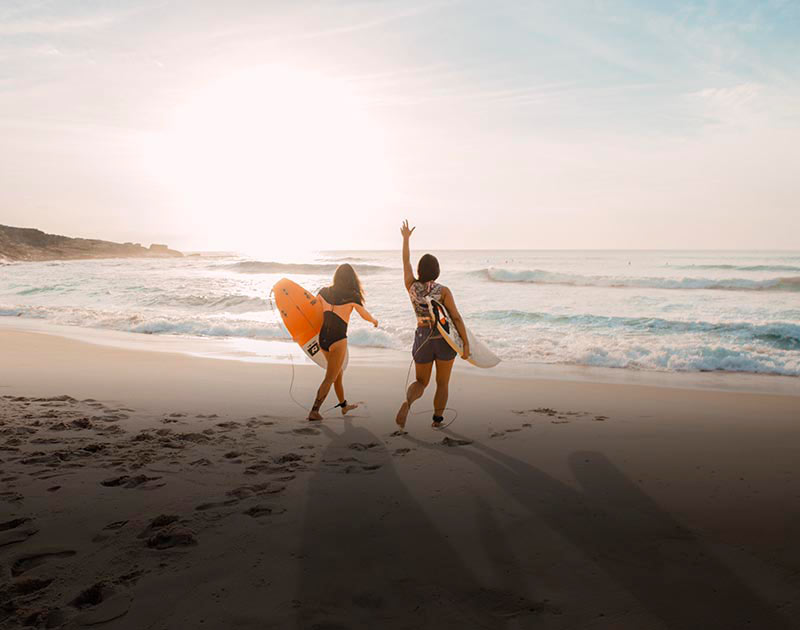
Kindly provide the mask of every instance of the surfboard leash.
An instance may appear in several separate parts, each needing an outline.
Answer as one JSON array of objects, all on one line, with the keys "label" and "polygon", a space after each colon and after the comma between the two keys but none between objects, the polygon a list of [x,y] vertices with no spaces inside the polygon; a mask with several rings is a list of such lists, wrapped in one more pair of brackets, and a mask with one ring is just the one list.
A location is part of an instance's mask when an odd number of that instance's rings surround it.
[{"label": "surfboard leash", "polygon": [[[289,357],[291,368],[291,378],[288,391],[289,396],[293,403],[303,410],[307,414],[310,410],[298,401],[293,394],[293,390],[295,379],[295,368],[293,356],[290,352],[287,356]],[[410,378],[410,372],[417,354],[425,344],[430,340],[429,336],[418,349],[414,353],[407,372],[406,380],[403,391],[404,398],[406,397],[408,385]],[[450,407],[445,407],[444,411],[450,411],[454,413],[453,418],[445,425],[440,427],[436,427],[437,430],[445,429],[452,425],[458,417],[458,411]],[[414,416],[430,413],[434,413],[435,409],[432,408],[408,414]],[[275,312],[275,305],[272,297],[273,292],[271,289],[268,300],[272,311]],[[366,401],[357,401],[357,405],[368,408]],[[321,412],[326,413],[338,407],[340,405],[335,405]]]},{"label": "surfboard leash", "polygon": [[[288,392],[291,399],[295,404],[307,413],[310,411],[309,409],[296,400],[293,394],[293,389],[295,378],[295,368],[292,354],[286,356],[288,356],[290,360],[292,374]],[[341,405],[337,404],[320,411],[320,413],[326,413],[335,409]],[[361,407],[362,406],[368,409],[368,406],[365,401],[356,401],[355,404]]]},{"label": "surfboard leash", "polygon": [[[407,370],[407,375],[403,393],[404,398],[407,400],[407,395],[408,385],[410,378],[411,368],[414,364],[417,353],[421,350],[430,339],[432,335],[429,335],[426,339],[412,355],[412,359]],[[445,407],[444,411],[450,411],[454,413],[453,418],[445,425],[438,427],[432,427],[437,430],[442,430],[447,428],[454,423],[458,416],[458,412],[455,408]],[[434,408],[407,414],[414,416],[430,413],[436,413]]]}]

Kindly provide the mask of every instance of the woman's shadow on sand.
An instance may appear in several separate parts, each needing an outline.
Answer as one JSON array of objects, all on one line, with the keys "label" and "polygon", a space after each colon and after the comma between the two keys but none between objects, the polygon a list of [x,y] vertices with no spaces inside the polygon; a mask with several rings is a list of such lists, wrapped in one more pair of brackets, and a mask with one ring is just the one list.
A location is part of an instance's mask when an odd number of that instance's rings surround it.
[{"label": "woman's shadow on sand", "polygon": [[[466,447],[448,448],[406,435],[406,440],[416,446],[467,459],[485,471],[505,491],[536,517],[562,536],[600,567],[613,580],[624,588],[669,629],[735,630],[739,628],[790,629],[789,623],[742,582],[737,575],[715,557],[713,552],[635,485],[600,452],[575,452],[568,457],[568,464],[582,490],[577,490],[553,478],[531,465],[478,442]],[[484,535],[485,545],[502,545],[503,536]],[[466,439],[449,430],[444,430],[453,439]],[[495,556],[504,554],[499,547]]]},{"label": "woman's shadow on sand", "polygon": [[[336,630],[377,627],[377,623],[388,623],[391,627],[444,629],[451,628],[505,628],[508,617],[538,614],[542,608],[522,594],[508,590],[486,588],[478,582],[441,530],[436,527],[395,471],[387,446],[372,433],[345,420],[342,430],[337,432],[323,425],[322,430],[331,439],[322,456],[322,463],[309,482],[307,511],[305,516],[300,581],[296,602],[298,627],[303,629]],[[356,458],[377,469],[364,471],[361,465],[353,461],[336,461]],[[377,444],[366,451],[350,449],[353,444]]]},{"label": "woman's shadow on sand", "polygon": [[[322,430],[331,440],[322,456],[322,463],[309,482],[297,607],[298,628],[322,630],[375,627],[376,623],[395,623],[407,628],[531,628],[543,626],[562,627],[576,620],[567,613],[560,624],[557,608],[535,601],[527,586],[534,579],[509,547],[488,503],[476,497],[474,513],[485,554],[503,577],[501,586],[488,587],[478,581],[440,528],[435,525],[394,470],[389,451],[373,433],[346,420],[340,432],[323,425]],[[583,491],[575,490],[530,465],[480,443],[451,449],[406,435],[405,440],[416,447],[434,450],[442,457],[463,457],[485,471],[499,486],[529,512],[567,540],[633,596],[668,629],[790,628],[786,621],[756,595],[702,543],[626,478],[607,458],[598,453],[573,453],[568,462]],[[365,472],[357,462],[340,462],[338,470],[325,464],[358,456],[378,470]],[[444,532],[457,527],[466,510],[458,510]],[[380,443],[367,451],[351,450],[350,445]],[[579,601],[585,594],[576,591],[574,598]]]}]

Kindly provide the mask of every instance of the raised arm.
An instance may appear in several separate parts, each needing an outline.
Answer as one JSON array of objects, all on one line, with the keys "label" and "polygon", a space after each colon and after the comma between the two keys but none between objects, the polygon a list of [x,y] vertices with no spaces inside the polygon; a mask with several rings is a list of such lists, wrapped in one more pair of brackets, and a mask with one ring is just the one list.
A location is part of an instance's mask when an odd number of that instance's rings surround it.
[{"label": "raised arm", "polygon": [[463,349],[462,358],[467,359],[470,355],[470,351],[469,340],[463,320],[458,310],[452,293],[448,287],[442,287],[442,300],[463,342]]},{"label": "raised arm", "polygon": [[358,304],[354,304],[354,308],[358,313],[362,319],[371,323],[376,327],[378,326],[378,321],[362,306]]},{"label": "raised arm", "polygon": [[416,280],[414,276],[410,260],[410,237],[416,227],[410,228],[406,219],[401,226],[401,234],[403,238],[403,245],[402,252],[404,276],[404,281],[407,291]]}]

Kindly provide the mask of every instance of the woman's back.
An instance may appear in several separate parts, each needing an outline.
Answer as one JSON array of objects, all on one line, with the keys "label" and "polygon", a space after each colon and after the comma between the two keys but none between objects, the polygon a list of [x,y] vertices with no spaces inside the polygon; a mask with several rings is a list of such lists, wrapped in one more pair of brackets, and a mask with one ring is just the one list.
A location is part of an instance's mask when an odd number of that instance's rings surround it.
[{"label": "woman's back", "polygon": [[362,301],[359,295],[353,292],[347,291],[348,292],[337,291],[333,285],[320,290],[318,294],[323,300],[323,308],[324,314],[331,312],[341,318],[343,321],[348,322],[353,309],[357,306],[363,306]]},{"label": "woman's back", "polygon": [[443,299],[443,291],[447,288],[435,281],[423,282],[416,280],[409,286],[408,291],[415,314],[418,320],[430,320],[430,314],[428,306],[427,298],[434,299],[442,303]]}]

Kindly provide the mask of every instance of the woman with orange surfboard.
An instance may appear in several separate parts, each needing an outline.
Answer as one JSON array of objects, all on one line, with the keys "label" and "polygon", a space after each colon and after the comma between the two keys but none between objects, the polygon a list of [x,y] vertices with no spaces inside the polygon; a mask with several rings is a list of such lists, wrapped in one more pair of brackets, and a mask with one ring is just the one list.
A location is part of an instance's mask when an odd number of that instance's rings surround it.
[{"label": "woman with orange surfboard", "polygon": [[352,311],[355,310],[365,320],[377,327],[379,322],[364,308],[364,293],[358,276],[350,264],[342,264],[335,271],[332,285],[324,288],[318,294],[323,306],[323,321],[319,336],[319,345],[327,360],[326,372],[308,416],[308,420],[319,421],[323,419],[320,409],[332,385],[340,402],[336,407],[341,407],[343,415],[358,406],[354,404],[348,404],[344,396],[342,378],[344,361],[347,354],[347,328]]}]

